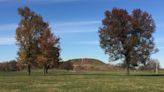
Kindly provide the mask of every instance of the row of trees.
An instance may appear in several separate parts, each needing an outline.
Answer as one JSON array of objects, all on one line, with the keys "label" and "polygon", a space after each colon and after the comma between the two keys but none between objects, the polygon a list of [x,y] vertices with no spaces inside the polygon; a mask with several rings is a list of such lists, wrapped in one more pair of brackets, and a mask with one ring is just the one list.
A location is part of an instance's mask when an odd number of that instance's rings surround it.
[{"label": "row of trees", "polygon": [[[25,69],[26,67],[27,66],[23,64],[23,65],[19,62],[18,62],[15,60],[11,60],[9,61],[5,61],[0,63],[0,71],[20,71]],[[58,66],[51,64],[50,63],[49,69],[51,69],[55,67],[53,66],[56,66],[55,68],[57,69],[63,69],[69,71],[69,70],[73,70],[73,63],[72,63],[69,61],[65,62],[59,62]],[[33,64],[32,67],[34,69],[39,69],[43,67],[38,66]]]},{"label": "row of trees", "polygon": [[[110,64],[108,65],[107,63],[107,66],[102,65],[101,67],[98,67],[93,64],[90,65],[92,66],[88,65],[90,66],[86,65],[74,65],[70,59],[69,61],[63,62],[59,62],[59,66],[56,68],[61,69],[63,69],[68,71],[71,70],[78,71],[85,70],[83,71],[88,70],[95,70],[93,71],[98,70],[117,70],[115,71],[120,70],[122,70],[127,66],[123,63],[119,63],[115,65],[110,65]],[[20,63],[15,60],[10,60],[12,61],[5,61],[0,63],[0,71],[19,71],[24,70],[26,66],[20,66]],[[142,65],[141,65],[137,67],[130,67],[130,69],[135,70],[139,70],[143,71],[141,70],[155,71],[157,74],[159,69],[160,71],[160,65],[158,61],[159,60],[154,59],[150,59],[144,66]],[[40,69],[41,67],[36,66],[32,66],[33,69]],[[50,67],[50,69],[52,68],[54,67]]]},{"label": "row of trees", "polygon": [[[111,11],[106,11],[105,13],[105,17],[102,22],[103,26],[101,27],[99,31],[100,45],[105,51],[105,53],[109,55],[111,60],[113,61],[121,59],[123,61],[127,68],[127,73],[129,76],[129,68],[133,66],[137,66],[140,64],[144,64],[144,66],[149,59],[151,54],[157,52],[157,49],[155,49],[154,39],[152,35],[155,31],[155,25],[154,21],[152,17],[149,13],[141,11],[140,9],[134,9],[130,15],[125,9],[112,8],[114,9]],[[60,52],[59,42],[59,38],[57,37],[52,33],[48,23],[44,21],[42,17],[34,12],[33,12],[27,7],[23,7],[25,8],[19,8],[18,11],[21,17],[21,19],[18,27],[16,30],[16,37],[17,43],[19,46],[18,56],[19,56],[17,59],[20,64],[26,64],[28,67],[28,73],[30,76],[31,72],[31,66],[33,65],[37,65],[43,67],[44,71],[44,74],[48,72],[48,68],[51,63],[56,63],[52,65],[57,65],[59,60]]]},{"label": "row of trees", "polygon": [[19,69],[17,65],[17,62],[14,60],[12,60],[10,61],[1,62],[0,65],[0,71],[18,71]]},{"label": "row of trees", "polygon": [[[156,72],[157,71],[161,69],[160,66],[160,64],[158,60],[156,59],[149,59],[146,63],[145,65],[139,65],[136,67],[131,66],[130,69],[135,70],[142,70],[140,71],[145,70],[150,70],[148,71],[152,70]],[[115,66],[122,68],[126,68],[126,64],[124,63],[119,63]]]},{"label": "row of trees", "polygon": [[19,46],[18,57],[17,59],[20,64],[26,64],[28,69],[28,75],[32,74],[31,73],[31,66],[34,65],[40,66],[43,67],[44,73],[48,73],[48,69],[50,65],[57,65],[59,60],[60,52],[59,42],[59,38],[57,37],[52,33],[48,23],[44,21],[42,17],[34,12],[33,12],[27,7],[23,7],[25,8],[19,8],[18,11],[21,18],[19,25],[16,30],[16,37],[17,43]]}]

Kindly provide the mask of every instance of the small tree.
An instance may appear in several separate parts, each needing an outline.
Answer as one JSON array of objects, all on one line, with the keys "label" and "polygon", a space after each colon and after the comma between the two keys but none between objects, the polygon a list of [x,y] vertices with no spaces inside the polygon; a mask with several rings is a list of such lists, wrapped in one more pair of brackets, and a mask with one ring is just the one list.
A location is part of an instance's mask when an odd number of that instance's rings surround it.
[{"label": "small tree", "polygon": [[140,69],[145,70],[154,70],[157,74],[158,72],[158,71],[160,68],[160,64],[158,60],[156,59],[152,59],[148,60],[148,61],[145,65],[140,67]]},{"label": "small tree", "polygon": [[123,60],[126,65],[127,69],[127,73],[129,76],[129,67],[135,65],[135,66],[139,64],[137,63],[141,63],[144,64],[150,56],[150,54],[154,53],[155,49],[154,48],[155,46],[153,40],[152,34],[155,30],[155,26],[154,21],[150,14],[146,12],[143,12],[139,9],[134,9],[131,15],[125,10],[123,9],[112,8],[114,9],[111,11],[106,11],[105,13],[105,17],[102,22],[103,26],[104,27],[101,27],[99,31],[100,43],[101,49],[102,47],[105,51],[105,54],[107,54],[110,56],[110,60],[114,61],[119,59],[123,59]]},{"label": "small tree", "polygon": [[46,27],[48,28],[43,32],[39,38],[39,49],[40,51],[38,59],[39,62],[37,62],[41,64],[42,67],[43,65],[44,74],[47,73],[48,73],[48,71],[50,64],[53,64],[50,62],[56,62],[54,61],[58,62],[59,58],[59,50],[60,52],[59,45],[59,38],[58,38],[53,35],[54,34],[50,32],[50,28]]},{"label": "small tree", "polygon": [[59,68],[67,70],[67,71],[72,70],[73,70],[73,63],[71,61],[68,61],[64,62],[60,62],[60,64]]}]

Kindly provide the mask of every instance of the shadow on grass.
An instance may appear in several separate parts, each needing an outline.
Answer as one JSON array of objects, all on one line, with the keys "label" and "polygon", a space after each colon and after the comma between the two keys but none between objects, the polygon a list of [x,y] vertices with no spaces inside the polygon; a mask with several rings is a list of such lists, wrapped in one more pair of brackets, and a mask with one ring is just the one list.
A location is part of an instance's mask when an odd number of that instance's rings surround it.
[{"label": "shadow on grass", "polygon": [[[36,71],[32,72],[31,76],[124,76],[126,75],[123,73],[119,74],[121,73],[93,73],[79,72],[49,72],[48,74],[44,75],[43,74],[42,72],[34,72]],[[0,72],[0,76],[29,76],[26,74],[28,73],[24,71],[22,72],[18,72],[20,71],[16,72]]]},{"label": "shadow on grass", "polygon": [[81,73],[83,74],[59,74],[62,75],[82,75],[95,76],[100,76],[98,75],[103,76],[141,76],[150,77],[154,77],[163,76],[164,78],[164,74],[133,74],[129,75],[123,74],[87,74],[83,73],[85,74]]},{"label": "shadow on grass", "polygon": [[110,74],[106,73],[62,73],[57,75],[67,75],[74,76],[78,75],[82,76],[80,75],[89,76],[127,76],[123,74],[114,74],[110,73],[112,74],[108,73]]},{"label": "shadow on grass", "polygon": [[[77,75],[82,76],[80,75],[85,76],[102,76],[100,77],[105,76],[125,76],[127,77],[128,75],[126,75],[126,72],[107,72],[103,73],[105,72],[99,73],[101,72],[95,73],[97,72],[52,72],[52,71],[47,74],[48,75],[43,75],[42,72],[43,71],[35,72],[37,71],[33,71],[31,76],[61,76],[61,75],[66,76],[79,76]],[[27,72],[26,71],[23,71],[19,72],[0,72],[0,76],[27,76]],[[145,76],[150,77],[156,77],[160,76],[158,77],[163,76],[164,78],[164,74],[159,74],[145,73],[146,74],[140,73],[142,74],[136,73],[137,74],[133,73],[131,75],[130,73],[129,77],[132,76],[141,76],[145,77],[143,76],[147,77]]]},{"label": "shadow on grass", "polygon": [[144,76],[153,77],[164,76],[164,74],[135,74],[130,76]]}]

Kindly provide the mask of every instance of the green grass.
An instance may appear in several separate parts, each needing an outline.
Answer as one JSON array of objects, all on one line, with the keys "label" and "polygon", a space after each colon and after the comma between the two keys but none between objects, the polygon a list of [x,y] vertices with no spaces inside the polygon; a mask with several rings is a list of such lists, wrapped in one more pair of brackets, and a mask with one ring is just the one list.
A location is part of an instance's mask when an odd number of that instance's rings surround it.
[{"label": "green grass", "polygon": [[41,70],[37,70],[33,71],[32,76],[27,76],[25,71],[17,72],[0,72],[0,92],[164,92],[164,76],[156,76],[152,75],[151,76],[152,72],[132,72],[130,77],[125,75],[127,73],[123,72],[73,72],[59,71],[51,70],[48,75],[43,75]]}]

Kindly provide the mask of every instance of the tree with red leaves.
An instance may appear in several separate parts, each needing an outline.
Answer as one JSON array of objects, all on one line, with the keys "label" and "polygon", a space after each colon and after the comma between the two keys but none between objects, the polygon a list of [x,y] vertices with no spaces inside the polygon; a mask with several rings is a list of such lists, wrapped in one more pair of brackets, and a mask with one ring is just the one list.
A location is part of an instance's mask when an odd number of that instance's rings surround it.
[{"label": "tree with red leaves", "polygon": [[20,21],[19,25],[16,30],[16,36],[17,44],[19,45],[18,58],[18,62],[21,63],[25,64],[27,65],[28,75],[31,75],[31,66],[35,64],[38,64],[44,66],[44,70],[48,71],[48,65],[52,63],[49,62],[52,61],[58,62],[60,53],[59,42],[59,38],[55,37],[51,32],[49,26],[49,24],[43,20],[42,16],[39,15],[34,12],[33,12],[27,7],[22,7],[24,8],[19,8],[18,11],[21,17],[21,21]]},{"label": "tree with red leaves", "polygon": [[111,61],[115,61],[120,59],[124,59],[123,60],[126,65],[127,69],[127,73],[129,76],[129,74],[130,67],[136,66],[139,64],[145,64],[146,62],[149,58],[151,54],[156,52],[154,41],[152,34],[155,30],[155,25],[154,21],[152,17],[149,13],[141,11],[140,9],[134,9],[132,13],[133,14],[128,14],[128,12],[124,9],[113,8],[113,10],[111,11],[106,11],[105,13],[105,17],[102,22],[103,26],[101,27],[99,31],[100,43],[101,49],[102,47],[105,51],[105,53],[109,55]]},{"label": "tree with red leaves", "polygon": [[57,63],[59,59],[59,50],[60,52],[59,43],[59,38],[55,37],[53,34],[52,32],[51,34],[50,28],[47,28],[41,35],[39,38],[39,48],[40,52],[38,56],[38,63],[42,65],[44,70],[44,74],[48,73],[48,70],[51,63],[52,65],[52,62],[56,61],[56,64],[59,64]]}]

